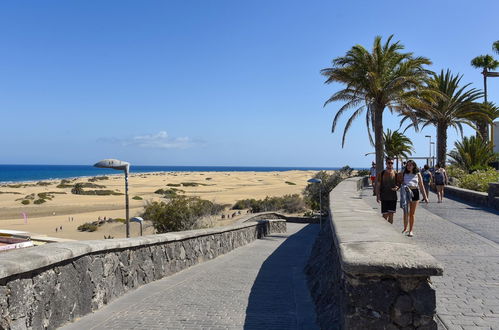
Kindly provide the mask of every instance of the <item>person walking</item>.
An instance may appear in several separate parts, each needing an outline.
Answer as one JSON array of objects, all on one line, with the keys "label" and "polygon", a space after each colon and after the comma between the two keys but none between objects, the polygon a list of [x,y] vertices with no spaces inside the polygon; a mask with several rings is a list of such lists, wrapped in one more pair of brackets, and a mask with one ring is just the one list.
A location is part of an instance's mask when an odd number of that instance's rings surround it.
[{"label": "person walking", "polygon": [[429,191],[430,185],[432,181],[433,176],[428,165],[424,165],[424,167],[422,173],[423,183],[427,198],[428,198],[429,201]]},{"label": "person walking", "polygon": [[372,167],[370,169],[370,178],[373,189],[373,195],[377,194],[376,193],[375,185],[376,181],[376,171],[375,162],[372,162]]},{"label": "person walking", "polygon": [[434,183],[436,187],[438,200],[438,204],[443,202],[444,192],[444,188],[447,183],[448,185],[448,179],[447,174],[445,170],[440,163],[436,163],[436,169],[434,173]]},{"label": "person walking", "polygon": [[408,237],[413,237],[413,230],[415,218],[415,212],[419,203],[420,193],[423,197],[423,201],[429,202],[428,200],[423,183],[422,177],[416,164],[413,160],[407,160],[405,169],[403,173],[401,189],[401,206],[404,212],[403,217],[404,229],[401,233],[406,233]]},{"label": "person walking", "polygon": [[387,156],[386,161],[386,169],[377,175],[375,189],[378,203],[381,203],[381,211],[382,215],[389,223],[393,224],[393,217],[396,211],[397,195],[398,186],[397,183],[397,174],[393,168],[393,159]]}]

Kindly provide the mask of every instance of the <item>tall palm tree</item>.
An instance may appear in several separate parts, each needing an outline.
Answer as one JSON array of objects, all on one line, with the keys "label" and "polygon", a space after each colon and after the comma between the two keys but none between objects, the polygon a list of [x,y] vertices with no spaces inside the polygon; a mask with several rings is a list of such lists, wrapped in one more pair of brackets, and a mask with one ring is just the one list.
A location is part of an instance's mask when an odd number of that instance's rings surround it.
[{"label": "tall palm tree", "polygon": [[398,172],[399,159],[403,158],[407,158],[411,155],[414,150],[412,141],[408,137],[401,133],[397,131],[391,131],[389,128],[384,134],[383,132],[385,147],[385,152],[386,156],[391,157],[396,159],[396,169]]},{"label": "tall palm tree", "polygon": [[493,162],[497,160],[497,154],[494,153],[492,144],[480,137],[470,136],[472,137],[464,137],[462,141],[456,141],[454,145],[456,148],[449,153],[449,157],[451,158],[450,163],[470,172],[477,170],[485,169]]},{"label": "tall palm tree", "polygon": [[[487,102],[487,73],[499,67],[499,61],[495,60],[491,55],[483,55],[475,57],[471,62],[471,65],[476,68],[482,69],[482,73],[484,80],[484,102]],[[493,44],[495,48],[497,42]],[[499,43],[497,46],[499,47]]]},{"label": "tall palm tree", "polygon": [[499,54],[499,40],[498,40],[494,42],[492,47],[493,51]]},{"label": "tall palm tree", "polygon": [[[454,75],[448,69],[445,73],[442,69],[439,75],[435,74],[427,82],[427,88],[436,92],[433,95],[429,94],[420,99],[420,103],[415,106],[413,110],[413,114],[417,119],[405,129],[414,126],[417,131],[420,123],[422,128],[431,125],[435,125],[437,132],[437,161],[444,165],[446,160],[447,142],[447,128],[453,127],[463,135],[463,130],[462,125],[465,124],[475,128],[473,120],[479,118],[487,118],[483,110],[483,105],[474,101],[482,97],[482,92],[474,88],[467,88],[472,84],[467,84],[461,87],[459,86],[462,76]],[[400,124],[411,117],[405,115]]]},{"label": "tall palm tree", "polygon": [[[345,102],[336,113],[332,125],[332,131],[334,132],[340,117],[346,110],[353,109],[353,113],[348,120],[345,127],[342,140],[342,146],[344,146],[346,134],[353,121],[365,111],[365,118],[370,141],[375,146],[376,156],[376,168],[379,173],[383,168],[383,113],[386,107],[392,112],[404,112],[408,110],[410,101],[415,99],[430,71],[423,67],[432,63],[426,57],[414,57],[412,53],[403,53],[404,46],[398,41],[392,42],[393,34],[383,44],[380,35],[375,38],[371,52],[360,45],[353,46],[344,56],[335,58],[332,62],[332,67],[321,70],[321,74],[327,77],[325,84],[337,82],[347,86],[334,94],[325,102],[324,106],[332,102],[339,101]],[[374,143],[371,132],[374,128]]]}]

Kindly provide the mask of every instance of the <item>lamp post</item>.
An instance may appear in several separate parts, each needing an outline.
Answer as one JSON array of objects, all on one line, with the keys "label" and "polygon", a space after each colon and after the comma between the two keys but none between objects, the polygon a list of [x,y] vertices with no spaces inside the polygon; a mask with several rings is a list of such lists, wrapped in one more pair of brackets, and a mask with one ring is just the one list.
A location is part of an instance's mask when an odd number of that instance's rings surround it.
[{"label": "lamp post", "polygon": [[123,170],[125,175],[125,194],[126,216],[126,237],[128,238],[130,237],[129,218],[129,207],[128,184],[128,178],[130,163],[114,159],[104,159],[94,164],[94,167],[103,168],[109,168],[117,170]]},{"label": "lamp post", "polygon": [[435,146],[435,142],[430,142],[430,151],[431,149],[431,145],[433,145],[433,151],[434,149],[432,160],[432,167],[436,166],[435,165],[435,157],[436,153]]},{"label": "lamp post", "polygon": [[322,180],[317,178],[313,178],[308,180],[307,181],[307,182],[312,183],[318,183],[319,185],[319,191],[320,209],[320,226],[322,229],[322,184]]},{"label": "lamp post", "polygon": [[427,164],[431,167],[432,164],[431,163],[432,158],[431,157],[431,143],[432,145],[431,136],[429,135],[425,135],[426,138],[429,138],[429,158],[428,160],[429,164]]},{"label": "lamp post", "polygon": [[132,222],[138,222],[140,225],[140,236],[143,236],[143,218],[139,217],[133,217],[133,218],[129,220]]}]

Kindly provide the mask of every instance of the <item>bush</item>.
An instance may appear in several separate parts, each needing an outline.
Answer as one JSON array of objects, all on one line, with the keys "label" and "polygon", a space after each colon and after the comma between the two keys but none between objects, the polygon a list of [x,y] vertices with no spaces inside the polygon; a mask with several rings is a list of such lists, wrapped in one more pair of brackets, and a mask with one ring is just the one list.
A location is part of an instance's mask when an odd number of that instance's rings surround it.
[{"label": "bush", "polygon": [[232,209],[251,209],[251,211],[255,213],[259,212],[276,211],[283,211],[287,213],[293,213],[302,212],[305,208],[305,204],[302,198],[297,194],[287,195],[280,197],[267,197],[263,200],[247,199],[238,201],[233,205]]},{"label": "bush", "polygon": [[143,200],[143,198],[139,196],[135,196],[131,199],[138,200]]},{"label": "bush", "polygon": [[154,202],[150,203],[146,206],[142,217],[152,221],[154,227],[158,233],[186,230],[198,228],[201,226],[201,219],[206,216],[210,215],[214,215],[218,213],[223,209],[223,205],[217,204],[210,201],[201,199],[197,197],[175,196],[167,202]]},{"label": "bush", "polygon": [[72,188],[73,186],[73,184],[71,184],[71,180],[66,179],[62,179],[59,185],[55,186],[58,188]]},{"label": "bush", "polygon": [[77,227],[78,232],[79,231],[88,232],[93,232],[97,230],[98,229],[98,225],[91,223],[86,223]]},{"label": "bush", "polygon": [[488,183],[495,182],[499,182],[499,172],[494,169],[488,169],[483,171],[476,171],[470,174],[466,174],[460,178],[458,186],[462,188],[467,189],[483,192],[487,192],[489,187]]},{"label": "bush", "polygon": [[356,174],[356,176],[362,177],[367,176],[371,175],[370,174],[370,170],[358,170]]},{"label": "bush", "polygon": [[20,202],[24,205],[26,205],[30,204],[30,200],[27,200],[25,199]]},{"label": "bush", "polygon": [[296,183],[288,181],[285,181],[286,184],[291,185],[296,185]]},{"label": "bush", "polygon": [[171,183],[167,184],[167,186],[172,187],[179,187],[182,185],[180,184],[174,184]]},{"label": "bush", "polygon": [[95,182],[100,180],[100,181],[104,180],[108,180],[109,178],[106,176],[96,176],[98,177],[93,177],[88,179],[89,182]]},{"label": "bush", "polygon": [[352,173],[352,169],[348,166],[346,166],[339,170],[340,171],[336,171],[332,174],[329,174],[325,171],[321,171],[315,174],[313,177],[319,179],[323,182],[319,184],[315,183],[309,183],[304,191],[304,198],[306,203],[311,209],[316,210],[320,210],[320,202],[322,198],[322,212],[327,213],[329,204],[329,193],[345,178],[349,177]]},{"label": "bush", "polygon": [[36,204],[41,204],[46,202],[46,200],[44,199],[37,199],[36,201],[35,199],[33,203]]},{"label": "bush", "polygon": [[47,186],[53,184],[49,182],[40,181],[36,183],[36,185],[41,186]]},{"label": "bush", "polygon": [[187,187],[195,187],[199,186],[199,184],[194,182],[182,182],[182,184],[181,182],[182,186]]}]

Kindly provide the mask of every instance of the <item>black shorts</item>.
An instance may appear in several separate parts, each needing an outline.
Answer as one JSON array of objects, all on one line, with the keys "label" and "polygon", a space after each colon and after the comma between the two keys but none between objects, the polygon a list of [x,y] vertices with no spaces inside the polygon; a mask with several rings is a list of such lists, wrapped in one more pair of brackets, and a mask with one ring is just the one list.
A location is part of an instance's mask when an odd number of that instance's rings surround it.
[{"label": "black shorts", "polygon": [[420,196],[419,189],[411,189],[411,190],[413,194],[412,201],[418,201],[420,200]]},{"label": "black shorts", "polygon": [[381,212],[382,214],[391,213],[395,213],[396,211],[396,207],[397,201],[381,201]]}]

